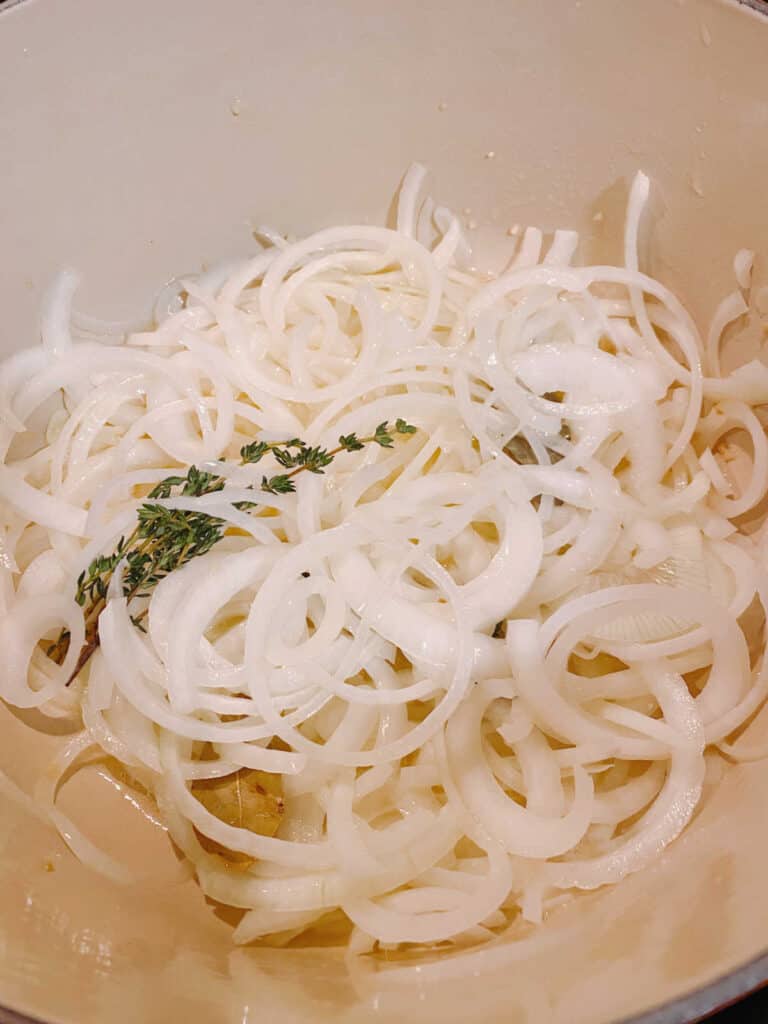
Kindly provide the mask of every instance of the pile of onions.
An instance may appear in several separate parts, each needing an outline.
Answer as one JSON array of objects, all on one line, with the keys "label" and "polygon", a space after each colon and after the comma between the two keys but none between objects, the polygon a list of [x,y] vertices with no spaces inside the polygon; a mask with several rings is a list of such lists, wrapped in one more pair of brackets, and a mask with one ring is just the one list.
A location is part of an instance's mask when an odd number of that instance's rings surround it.
[{"label": "pile of onions", "polygon": [[[352,922],[351,948],[481,941],[516,923],[536,921],[567,892],[612,884],[649,863],[685,829],[701,799],[708,757],[752,716],[768,695],[768,664],[740,627],[743,612],[768,607],[768,589],[759,542],[740,534],[732,521],[756,507],[768,490],[768,443],[753,406],[768,400],[768,373],[757,364],[724,378],[719,371],[722,335],[747,309],[749,254],[738,255],[738,288],[719,308],[706,342],[676,296],[638,269],[636,239],[649,181],[638,174],[627,206],[625,267],[571,265],[579,241],[573,232],[526,231],[506,270],[492,279],[473,270],[460,224],[448,210],[420,198],[425,171],[415,165],[401,188],[396,229],[339,226],[291,243],[271,232],[253,260],[215,269],[166,293],[151,327],[101,323],[71,312],[77,276],[63,273],[48,296],[39,345],[13,355],[0,370],[0,643],[4,658],[0,694],[10,705],[77,717],[83,728],[60,752],[52,778],[99,747],[155,797],[168,832],[191,861],[206,895],[245,911],[234,939],[285,941],[341,912]],[[142,498],[157,481],[193,463],[227,476],[223,492],[166,502],[211,513],[228,522],[227,536],[213,551],[162,580],[149,599],[145,632],[135,627],[116,577],[100,622],[101,646],[73,687],[64,687],[84,634],[74,583],[92,558],[132,530]],[[265,466],[236,466],[243,443],[297,437],[323,447],[398,416],[419,428],[392,448],[343,453],[322,476],[302,476],[296,493],[268,497],[269,515],[238,511]],[[275,837],[227,824],[194,797],[193,781],[227,776],[242,767],[280,775],[286,811]],[[82,859],[118,879],[128,874],[61,816],[50,780],[35,789],[38,804]],[[736,428],[748,435],[738,482],[722,457],[722,441]],[[73,634],[70,655],[60,667],[45,652],[63,626]],[[205,839],[251,859],[231,871]]]}]

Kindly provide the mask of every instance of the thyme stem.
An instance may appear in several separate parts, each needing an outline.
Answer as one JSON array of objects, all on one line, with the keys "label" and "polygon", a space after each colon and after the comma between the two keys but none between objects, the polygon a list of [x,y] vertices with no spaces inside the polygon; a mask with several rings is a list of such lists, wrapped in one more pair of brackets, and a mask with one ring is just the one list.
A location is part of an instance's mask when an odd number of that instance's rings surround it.
[{"label": "thyme stem", "polygon": [[[226,521],[205,512],[169,508],[156,501],[176,497],[198,497],[223,490],[227,482],[224,477],[191,466],[185,475],[167,477],[155,486],[138,509],[138,525],[128,536],[120,538],[112,554],[97,556],[78,579],[75,600],[84,609],[85,639],[66,685],[70,686],[100,645],[99,619],[107,604],[109,587],[118,566],[123,566],[123,597],[129,602],[138,597],[147,597],[158,582],[193,559],[207,553],[225,535]],[[263,477],[259,490],[265,494],[287,494],[295,491],[294,477],[304,472],[320,474],[343,452],[359,451],[369,444],[391,449],[397,435],[414,434],[417,428],[398,418],[392,427],[386,422],[379,424],[373,434],[360,438],[355,433],[340,436],[338,445],[330,450],[309,446],[297,437],[281,442],[253,442],[241,448],[241,466],[260,462],[268,454],[288,472]],[[71,635],[64,630],[45,652],[58,664],[63,664],[69,651]],[[239,510],[249,511],[264,505],[263,501],[234,503]],[[148,611],[146,607],[130,618],[140,630]]]}]

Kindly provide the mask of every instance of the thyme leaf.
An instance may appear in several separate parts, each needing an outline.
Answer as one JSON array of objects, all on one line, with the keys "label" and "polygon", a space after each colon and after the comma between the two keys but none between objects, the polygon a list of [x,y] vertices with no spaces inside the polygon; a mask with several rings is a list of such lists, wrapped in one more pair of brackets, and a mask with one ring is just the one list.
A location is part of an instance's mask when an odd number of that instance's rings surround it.
[{"label": "thyme leaf", "polygon": [[[85,621],[85,641],[66,686],[73,681],[100,645],[99,618],[107,603],[116,571],[122,566],[121,595],[130,602],[148,598],[155,586],[168,575],[211,550],[226,535],[226,521],[205,511],[171,508],[159,502],[176,497],[198,498],[225,490],[226,477],[191,465],[185,474],[168,476],[154,486],[138,509],[136,527],[130,535],[120,537],[111,553],[97,555],[76,580],[75,600],[82,609]],[[296,489],[293,478],[302,471],[321,475],[340,453],[360,450],[370,443],[389,449],[394,446],[394,435],[410,435],[417,429],[398,417],[393,428],[386,421],[378,425],[372,435],[360,438],[354,433],[340,436],[338,446],[329,450],[294,438],[279,442],[254,441],[242,447],[240,465],[256,464],[270,454],[287,473],[262,476],[260,492],[276,495],[293,493]],[[64,630],[45,652],[57,663],[63,663],[69,650],[70,633]],[[130,612],[133,625],[144,632],[145,608]],[[233,504],[238,510],[248,512],[261,506],[258,501],[238,501]]]}]

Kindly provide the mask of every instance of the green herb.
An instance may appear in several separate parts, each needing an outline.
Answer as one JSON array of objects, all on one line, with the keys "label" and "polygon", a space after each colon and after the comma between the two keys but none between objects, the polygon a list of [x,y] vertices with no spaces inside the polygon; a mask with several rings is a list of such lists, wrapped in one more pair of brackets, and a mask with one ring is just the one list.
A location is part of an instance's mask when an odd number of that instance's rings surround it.
[{"label": "green herb", "polygon": [[356,436],[355,434],[351,434],[347,435],[341,435],[339,438],[340,447],[347,451],[354,451],[362,449],[364,445]]},{"label": "green herb", "polygon": [[266,493],[275,494],[283,494],[290,493],[295,491],[295,486],[287,474],[276,475],[269,478],[265,476],[262,477],[261,490]]},{"label": "green herb", "polygon": [[416,432],[416,427],[405,422],[401,417],[396,420],[395,429],[396,433],[401,434],[412,434]]},{"label": "green herb", "polygon": [[389,430],[387,422],[385,421],[377,426],[374,436],[374,439],[376,443],[383,447],[392,447],[394,442]]},{"label": "green herb", "polygon": [[[154,486],[138,510],[136,527],[130,535],[120,538],[112,554],[97,556],[77,580],[75,600],[82,607],[85,620],[85,641],[67,684],[73,681],[100,645],[98,620],[105,607],[115,571],[123,564],[122,596],[129,601],[148,597],[152,589],[165,577],[213,548],[224,536],[227,524],[220,518],[204,512],[169,508],[156,502],[175,497],[198,497],[222,491],[227,483],[224,477],[191,466],[185,475],[169,476]],[[400,418],[391,429],[387,422],[380,423],[372,435],[360,438],[353,434],[339,436],[339,445],[329,450],[311,446],[296,438],[280,442],[255,441],[241,448],[241,465],[256,464],[269,454],[288,472],[262,477],[260,489],[264,494],[280,495],[295,492],[294,477],[302,472],[322,474],[338,454],[362,449],[372,443],[388,449],[394,445],[394,435],[410,435],[417,430]],[[49,657],[61,665],[69,651],[70,635],[65,629],[47,651]],[[261,506],[258,501],[239,501],[233,504],[238,510],[247,512]],[[145,609],[130,615],[134,626],[144,632]]]}]

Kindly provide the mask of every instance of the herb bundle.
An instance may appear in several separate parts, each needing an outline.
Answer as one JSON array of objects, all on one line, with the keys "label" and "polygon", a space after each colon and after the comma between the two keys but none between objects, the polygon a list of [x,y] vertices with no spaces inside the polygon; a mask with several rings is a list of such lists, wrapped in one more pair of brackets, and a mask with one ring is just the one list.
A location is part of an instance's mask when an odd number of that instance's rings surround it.
[{"label": "herb bundle", "polygon": [[[225,535],[226,521],[205,512],[170,508],[156,502],[175,497],[198,497],[224,490],[225,477],[191,466],[184,476],[169,476],[153,487],[138,510],[136,527],[130,535],[121,537],[111,555],[98,555],[78,578],[75,599],[82,608],[85,620],[85,641],[66,686],[73,681],[99,646],[99,618],[106,605],[110,583],[118,566],[124,563],[122,593],[127,600],[146,598],[157,583],[171,573],[210,551]],[[285,472],[263,477],[259,488],[254,490],[271,496],[295,492],[294,478],[304,471],[321,475],[340,453],[362,450],[368,443],[391,449],[396,436],[415,433],[417,428],[398,418],[393,427],[386,422],[379,424],[372,435],[359,437],[355,433],[340,436],[338,445],[331,449],[309,446],[298,438],[277,442],[256,441],[242,447],[240,465],[256,464],[271,455]],[[65,629],[46,653],[60,665],[69,652],[70,634]],[[264,501],[234,502],[236,508],[247,511],[259,507]],[[131,618],[137,628],[143,629],[145,608]]]}]

